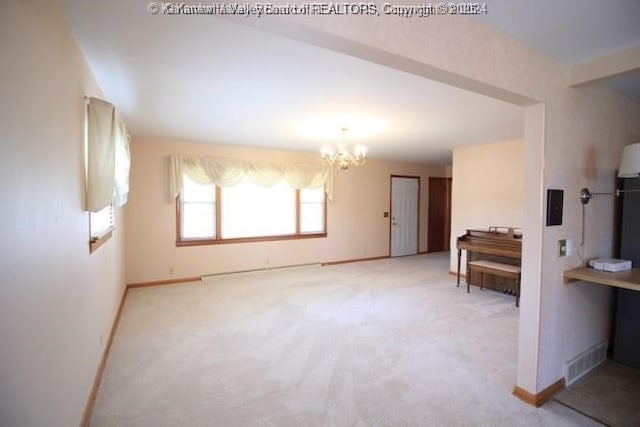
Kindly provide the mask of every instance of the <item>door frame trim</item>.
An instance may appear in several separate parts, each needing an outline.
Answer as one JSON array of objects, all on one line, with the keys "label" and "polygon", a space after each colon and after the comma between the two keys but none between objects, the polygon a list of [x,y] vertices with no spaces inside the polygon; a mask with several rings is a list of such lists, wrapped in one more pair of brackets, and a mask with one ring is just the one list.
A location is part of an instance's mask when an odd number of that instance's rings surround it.
[{"label": "door frame trim", "polygon": [[392,257],[392,229],[393,207],[392,203],[393,191],[392,183],[394,178],[401,178],[416,179],[418,184],[417,199],[417,217],[416,240],[416,254],[420,254],[420,233],[421,229],[420,225],[421,213],[421,176],[409,175],[391,174],[389,182],[389,220],[388,224],[389,230],[389,248],[388,252],[390,257]]}]

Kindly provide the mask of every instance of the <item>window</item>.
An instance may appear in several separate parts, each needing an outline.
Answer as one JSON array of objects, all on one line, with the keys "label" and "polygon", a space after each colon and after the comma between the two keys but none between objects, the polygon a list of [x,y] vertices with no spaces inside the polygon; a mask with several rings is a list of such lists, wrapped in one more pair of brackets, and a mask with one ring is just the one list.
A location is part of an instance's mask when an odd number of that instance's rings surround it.
[{"label": "window", "polygon": [[255,241],[290,239],[326,236],[326,196],[323,188],[295,190],[283,182],[270,187],[263,187],[245,178],[232,187],[217,187],[212,184],[201,184],[183,176],[183,188],[177,200],[178,230],[177,246]]},{"label": "window", "polygon": [[128,137],[125,126],[121,120],[117,111],[113,105],[97,98],[86,98],[84,129],[85,151],[86,209],[89,213],[90,254],[97,249],[110,238],[115,227],[114,218],[114,206],[121,206],[126,203],[129,187],[129,172],[130,162]]},{"label": "window", "polygon": [[181,216],[180,227],[181,231],[180,236],[186,239],[211,239],[216,237],[216,187],[212,184],[199,184],[191,180],[186,175],[183,179],[183,190],[181,194]]},{"label": "window", "polygon": [[319,191],[316,189],[302,189],[300,192],[300,233],[313,233],[324,232],[325,228],[325,194],[323,190]]},{"label": "window", "polygon": [[90,225],[91,239],[92,241],[100,239],[102,237],[114,228],[114,220],[113,205],[111,204],[97,212],[90,212]]},{"label": "window", "polygon": [[99,247],[111,237],[113,229],[115,228],[113,203],[97,212],[89,212],[90,242],[90,253],[94,252]]},{"label": "window", "polygon": [[296,191],[290,188],[286,183],[282,182],[268,188],[261,187],[246,178],[233,187],[221,187],[221,238],[230,238],[257,237],[285,235],[291,235],[296,233]]}]

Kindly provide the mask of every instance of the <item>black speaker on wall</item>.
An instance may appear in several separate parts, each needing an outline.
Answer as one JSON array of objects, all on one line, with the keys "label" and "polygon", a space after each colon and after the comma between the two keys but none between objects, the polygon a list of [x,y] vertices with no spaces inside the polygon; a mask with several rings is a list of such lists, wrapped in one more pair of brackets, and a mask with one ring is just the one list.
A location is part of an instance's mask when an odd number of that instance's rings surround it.
[{"label": "black speaker on wall", "polygon": [[549,226],[562,225],[563,205],[563,197],[564,191],[559,189],[547,189],[547,210],[546,225]]}]

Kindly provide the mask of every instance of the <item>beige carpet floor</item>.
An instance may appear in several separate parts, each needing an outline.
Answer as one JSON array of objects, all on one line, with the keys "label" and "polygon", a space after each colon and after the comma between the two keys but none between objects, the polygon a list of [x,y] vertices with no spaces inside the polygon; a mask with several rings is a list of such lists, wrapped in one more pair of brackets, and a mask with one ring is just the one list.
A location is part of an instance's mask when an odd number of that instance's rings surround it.
[{"label": "beige carpet floor", "polygon": [[463,425],[512,426],[586,426],[599,424],[553,401],[537,410],[512,396],[516,373],[518,311],[511,296],[475,288],[468,295],[464,287],[455,288],[455,278],[448,275],[448,254],[434,254],[324,267],[314,266],[217,276],[196,283],[131,290],[127,297],[95,405],[91,425],[96,426],[440,426]]}]

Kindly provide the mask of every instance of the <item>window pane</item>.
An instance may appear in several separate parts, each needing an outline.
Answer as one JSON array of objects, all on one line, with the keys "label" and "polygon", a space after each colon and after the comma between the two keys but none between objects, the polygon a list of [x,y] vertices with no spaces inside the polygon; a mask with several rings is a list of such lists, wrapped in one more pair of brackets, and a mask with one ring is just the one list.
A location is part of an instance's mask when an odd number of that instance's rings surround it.
[{"label": "window pane", "polygon": [[109,205],[97,212],[90,212],[90,224],[91,238],[96,239],[102,236],[114,227],[113,209],[113,205]]},{"label": "window pane", "polygon": [[181,201],[186,202],[207,202],[211,203],[215,201],[215,186],[212,184],[203,184],[197,183],[189,178],[185,175],[183,175],[183,187],[181,195]]},{"label": "window pane", "polygon": [[187,239],[201,238],[210,239],[214,239],[216,234],[215,225],[215,185],[211,184],[200,184],[183,175],[183,189],[180,196],[181,206],[181,237]]},{"label": "window pane", "polygon": [[313,189],[300,189],[300,201],[303,203],[307,202],[324,203],[325,198],[325,194],[324,187]]},{"label": "window pane", "polygon": [[212,203],[183,203],[181,211],[182,228],[181,233],[181,238],[215,238],[215,205]]},{"label": "window pane", "polygon": [[314,203],[302,203],[300,209],[300,233],[324,232],[324,204]]},{"label": "window pane", "polygon": [[325,199],[324,187],[314,189],[300,189],[300,200],[301,204],[300,209],[300,232],[303,233],[324,232],[325,230],[324,217],[325,211],[324,207]]},{"label": "window pane", "polygon": [[222,187],[221,192],[221,204],[222,238],[255,237],[295,234],[295,190],[291,188],[284,182],[265,188],[258,185],[245,178],[234,187]]}]

